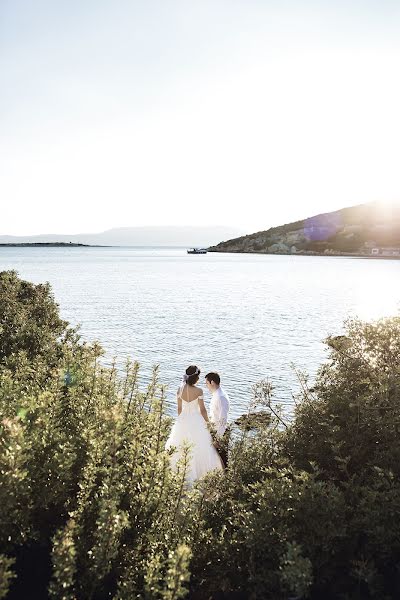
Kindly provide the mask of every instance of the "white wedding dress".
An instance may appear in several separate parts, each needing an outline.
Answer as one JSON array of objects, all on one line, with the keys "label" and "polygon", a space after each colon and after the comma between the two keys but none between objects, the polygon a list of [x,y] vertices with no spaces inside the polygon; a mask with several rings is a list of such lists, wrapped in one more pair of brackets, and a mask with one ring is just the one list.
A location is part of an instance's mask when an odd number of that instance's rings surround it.
[{"label": "white wedding dress", "polygon": [[186,481],[189,487],[198,479],[208,472],[214,469],[223,470],[224,468],[221,458],[216,449],[212,443],[212,438],[205,421],[200,412],[199,402],[199,398],[203,399],[203,395],[191,401],[184,400],[182,396],[183,386],[181,386],[178,396],[182,399],[182,411],[178,416],[173,426],[169,437],[166,443],[166,450],[175,445],[176,450],[171,456],[171,466],[175,470],[177,461],[182,455],[182,445],[184,441],[191,444],[191,453],[189,457],[189,463],[186,476]]}]

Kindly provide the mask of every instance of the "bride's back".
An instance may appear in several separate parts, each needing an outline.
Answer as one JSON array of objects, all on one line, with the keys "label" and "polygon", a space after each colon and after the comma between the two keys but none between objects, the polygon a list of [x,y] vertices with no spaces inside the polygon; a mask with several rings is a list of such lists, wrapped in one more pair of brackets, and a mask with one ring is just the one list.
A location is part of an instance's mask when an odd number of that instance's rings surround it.
[{"label": "bride's back", "polygon": [[186,384],[184,384],[184,386],[179,389],[178,393],[184,401],[189,402],[191,402],[202,396],[202,392],[201,388],[200,388]]}]

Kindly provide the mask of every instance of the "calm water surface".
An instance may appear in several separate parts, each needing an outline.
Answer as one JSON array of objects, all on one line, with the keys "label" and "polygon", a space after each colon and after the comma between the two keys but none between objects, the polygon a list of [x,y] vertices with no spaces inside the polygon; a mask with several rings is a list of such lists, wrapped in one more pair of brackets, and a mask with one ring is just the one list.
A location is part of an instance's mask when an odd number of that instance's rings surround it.
[{"label": "calm water surface", "polygon": [[81,335],[88,340],[98,339],[107,351],[106,361],[115,355],[121,364],[128,355],[141,362],[143,382],[147,380],[153,365],[160,364],[160,380],[168,385],[168,400],[171,412],[175,411],[174,395],[185,367],[192,363],[199,365],[203,375],[209,370],[218,370],[231,399],[232,418],[244,412],[251,395],[251,385],[262,378],[270,376],[275,386],[275,398],[290,410],[293,394],[299,389],[290,362],[313,376],[326,355],[322,341],[328,334],[341,334],[345,317],[356,316],[368,319],[397,314],[400,306],[400,261],[347,258],[225,254],[189,255],[183,249],[117,248],[0,248],[0,270],[16,269],[20,276],[33,282],[50,281],[62,316],[72,324],[81,324]]}]

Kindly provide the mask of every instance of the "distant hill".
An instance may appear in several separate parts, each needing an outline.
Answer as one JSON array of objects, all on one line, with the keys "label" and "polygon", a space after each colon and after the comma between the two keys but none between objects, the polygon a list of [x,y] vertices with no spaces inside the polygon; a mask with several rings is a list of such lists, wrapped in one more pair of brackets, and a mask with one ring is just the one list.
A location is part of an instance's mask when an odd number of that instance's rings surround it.
[{"label": "distant hill", "polygon": [[244,232],[236,228],[219,226],[203,227],[190,226],[186,227],[161,227],[132,227],[116,228],[97,233],[67,235],[63,234],[46,234],[31,236],[16,236],[4,235],[0,236],[0,243],[41,243],[68,242],[93,245],[120,246],[180,246],[184,247],[197,246],[207,247],[220,241],[240,235]]},{"label": "distant hill", "polygon": [[346,208],[336,211],[318,215],[288,224],[272,228],[252,234],[239,237],[220,243],[210,248],[209,251],[284,254],[354,254],[358,255],[385,254],[385,249],[394,248],[393,255],[400,246],[400,206],[385,207],[378,203],[369,203]]}]

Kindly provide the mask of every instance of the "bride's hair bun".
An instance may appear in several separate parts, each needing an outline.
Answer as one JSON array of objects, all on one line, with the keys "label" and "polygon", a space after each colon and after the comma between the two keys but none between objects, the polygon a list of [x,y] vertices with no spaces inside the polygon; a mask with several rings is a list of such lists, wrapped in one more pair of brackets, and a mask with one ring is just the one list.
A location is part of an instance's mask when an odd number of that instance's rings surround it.
[{"label": "bride's hair bun", "polygon": [[190,365],[186,370],[186,378],[185,376],[186,382],[190,385],[195,385],[199,379],[200,371],[196,365]]}]

